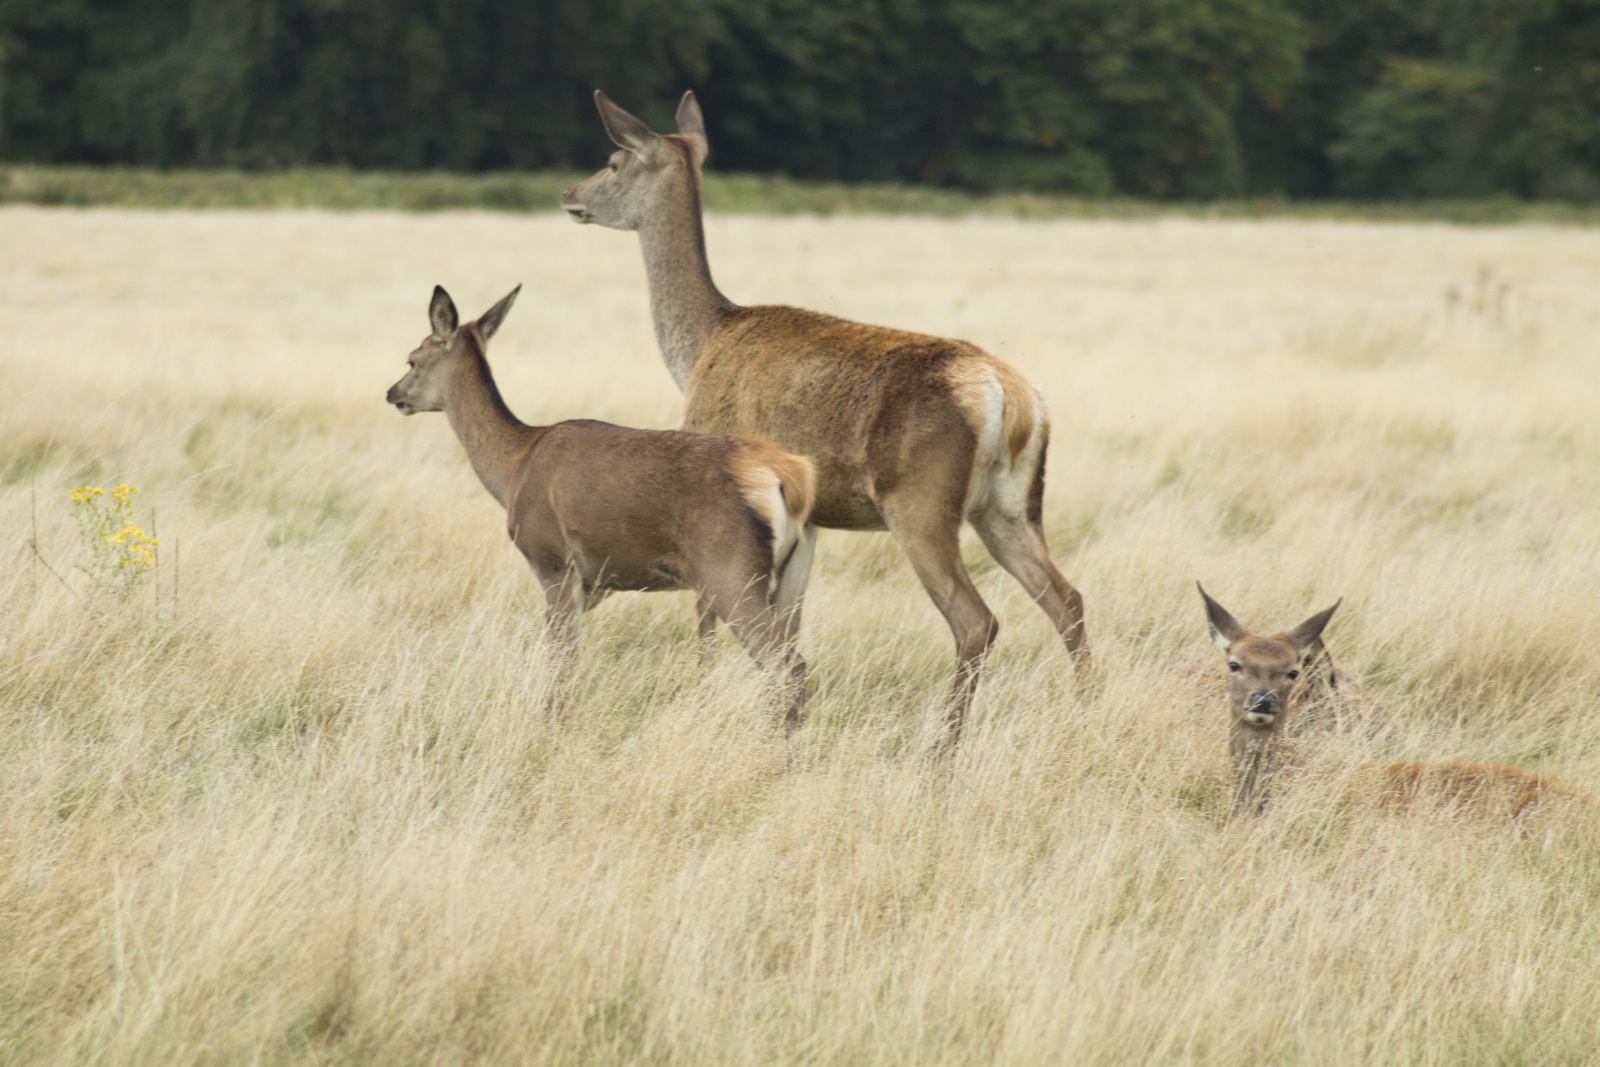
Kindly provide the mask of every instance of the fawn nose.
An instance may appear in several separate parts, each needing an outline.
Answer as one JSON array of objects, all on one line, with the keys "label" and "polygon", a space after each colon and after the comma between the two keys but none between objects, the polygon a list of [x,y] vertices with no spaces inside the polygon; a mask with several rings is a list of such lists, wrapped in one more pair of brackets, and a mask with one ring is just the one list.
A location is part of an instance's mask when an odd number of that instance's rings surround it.
[{"label": "fawn nose", "polygon": [[1256,725],[1265,725],[1270,723],[1277,714],[1277,697],[1275,693],[1268,691],[1252,694],[1246,703],[1245,711],[1248,721]]}]

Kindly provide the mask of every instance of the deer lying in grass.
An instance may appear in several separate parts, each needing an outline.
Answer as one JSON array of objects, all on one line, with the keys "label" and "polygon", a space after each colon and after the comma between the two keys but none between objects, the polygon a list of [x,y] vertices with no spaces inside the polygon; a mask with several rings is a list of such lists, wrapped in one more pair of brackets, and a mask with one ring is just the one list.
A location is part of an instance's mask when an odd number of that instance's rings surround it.
[{"label": "deer lying in grass", "polygon": [[1048,419],[1040,396],[1015,369],[969,343],[851,322],[790,306],[736,306],[716,288],[709,270],[702,223],[701,168],[708,151],[704,122],[692,92],[684,95],[677,113],[678,135],[660,136],[597,91],[596,102],[609,136],[619,147],[606,168],[563,194],[563,205],[575,220],[640,233],[657,338],[669,372],[686,396],[684,430],[759,434],[815,459],[818,478],[813,525],[839,530],[888,530],[904,549],[919,579],[953,631],[958,668],[950,699],[946,743],[955,742],[998,626],[960,560],[959,532],[969,520],[996,561],[1018,580],[1049,617],[1084,675],[1088,665],[1082,598],[1049,559],[1041,518]]},{"label": "deer lying in grass", "polygon": [[586,419],[545,426],[526,426],[508,411],[492,378],[485,350],[520,290],[519,286],[475,321],[462,325],[448,293],[436,286],[428,311],[432,332],[410,355],[407,374],[388,391],[387,400],[405,414],[444,410],[484,486],[507,511],[508,532],[545,591],[550,636],[557,651],[556,690],[560,694],[579,640],[582,613],[612,591],[693,589],[700,597],[702,633],[712,615],[723,620],[759,665],[776,675],[787,706],[786,724],[791,731],[801,724],[806,666],[796,648],[798,605],[810,564],[804,531],[813,504],[813,464],[758,438],[630,429]]},{"label": "deer lying in grass", "polygon": [[[1340,603],[1307,619],[1291,631],[1263,637],[1246,630],[1200,586],[1213,642],[1226,654],[1229,671],[1230,747],[1235,777],[1234,812],[1258,813],[1264,809],[1277,773],[1301,765],[1285,738],[1285,728],[1294,711],[1294,700],[1317,694],[1317,686],[1334,687],[1343,679],[1328,657],[1320,636]],[[1538,774],[1507,764],[1450,762],[1362,765],[1352,777],[1351,787],[1363,798],[1393,809],[1427,803],[1494,816],[1518,817],[1549,798],[1566,797],[1594,803],[1585,793]],[[1308,677],[1307,685],[1297,685],[1303,671],[1327,671],[1327,678]]]}]

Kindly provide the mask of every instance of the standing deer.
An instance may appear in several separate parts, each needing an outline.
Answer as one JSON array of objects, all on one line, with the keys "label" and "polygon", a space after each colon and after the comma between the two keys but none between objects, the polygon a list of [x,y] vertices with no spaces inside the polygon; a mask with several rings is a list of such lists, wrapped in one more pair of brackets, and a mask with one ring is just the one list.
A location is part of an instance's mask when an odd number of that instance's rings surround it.
[{"label": "standing deer", "polygon": [[[1300,763],[1285,741],[1285,726],[1295,709],[1292,702],[1305,692],[1315,700],[1355,684],[1333,666],[1320,636],[1342,600],[1287,632],[1264,638],[1246,630],[1196,583],[1205,604],[1212,641],[1225,653],[1230,674],[1229,702],[1232,719],[1230,745],[1235,777],[1235,812],[1257,814],[1265,808],[1275,774]],[[1358,796],[1394,809],[1424,802],[1491,815],[1517,817],[1549,798],[1566,797],[1593,804],[1586,793],[1546,777],[1511,765],[1447,761],[1368,765],[1357,768],[1351,784]],[[1296,687],[1302,670],[1313,671],[1304,686]]]},{"label": "standing deer", "polygon": [[957,741],[986,654],[999,628],[959,558],[959,535],[963,520],[971,523],[996,561],[1021,583],[1058,629],[1083,679],[1089,664],[1082,598],[1049,559],[1041,518],[1048,422],[1044,403],[1030,384],[1009,365],[969,343],[852,322],[791,306],[736,306],[715,287],[708,265],[702,221],[701,168],[709,149],[701,111],[692,93],[685,93],[677,112],[678,135],[659,135],[597,91],[594,97],[607,132],[619,148],[605,169],[565,192],[562,205],[575,220],[640,233],[656,334],[668,371],[686,396],[684,430],[760,434],[816,461],[818,483],[813,525],[842,530],[887,530],[902,545],[919,579],[952,630],[958,655],[944,744]]},{"label": "standing deer", "polygon": [[808,576],[809,560],[804,530],[812,508],[815,475],[811,462],[759,438],[631,429],[591,420],[573,420],[542,427],[523,424],[507,409],[493,380],[485,350],[520,290],[519,286],[475,321],[461,325],[450,295],[436,286],[429,308],[431,333],[409,356],[407,374],[388,391],[387,401],[405,415],[444,410],[484,487],[506,510],[509,536],[530,564],[546,595],[549,630],[557,653],[556,690],[562,692],[580,636],[582,613],[611,592],[692,589],[699,595],[702,634],[711,616],[722,619],[758,664],[776,677],[787,704],[786,724],[791,733],[802,721],[806,665],[797,650],[798,604]]}]

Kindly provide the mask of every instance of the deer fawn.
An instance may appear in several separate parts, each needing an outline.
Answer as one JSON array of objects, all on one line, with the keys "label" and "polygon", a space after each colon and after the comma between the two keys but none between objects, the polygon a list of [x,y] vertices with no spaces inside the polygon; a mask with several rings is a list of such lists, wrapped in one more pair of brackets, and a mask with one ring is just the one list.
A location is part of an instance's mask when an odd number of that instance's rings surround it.
[{"label": "deer fawn", "polygon": [[546,594],[548,627],[557,653],[556,690],[560,694],[579,640],[582,613],[612,591],[694,590],[699,596],[702,635],[712,616],[723,619],[756,662],[777,677],[787,705],[786,725],[791,732],[802,722],[806,665],[796,649],[798,603],[808,577],[811,541],[803,534],[812,508],[814,473],[811,462],[758,438],[630,429],[586,419],[539,427],[525,425],[509,412],[495,384],[484,351],[520,291],[520,286],[474,321],[461,325],[450,295],[436,286],[429,308],[431,334],[410,354],[407,374],[388,391],[387,400],[405,414],[444,410],[485,488],[506,509],[509,536],[528,561]]},{"label": "deer fawn", "polygon": [[563,194],[563,205],[575,220],[640,233],[656,333],[668,370],[686,397],[684,430],[759,434],[815,459],[818,480],[813,525],[844,530],[888,530],[904,549],[917,575],[954,633],[958,668],[949,702],[947,745],[957,740],[985,658],[999,628],[960,560],[959,532],[970,521],[997,562],[1019,581],[1050,618],[1084,677],[1089,663],[1082,598],[1049,559],[1041,518],[1048,421],[1043,401],[1029,383],[1009,365],[968,343],[857,323],[787,306],[736,306],[716,288],[709,270],[702,223],[701,168],[709,149],[703,119],[693,93],[686,93],[677,111],[678,134],[661,136],[597,91],[596,100],[606,131],[619,147],[606,168]]},{"label": "deer fawn", "polygon": [[[1230,745],[1235,777],[1235,813],[1258,813],[1264,809],[1276,773],[1300,763],[1285,742],[1285,727],[1294,709],[1292,701],[1304,693],[1314,699],[1342,686],[1348,691],[1354,684],[1332,665],[1320,636],[1340,603],[1314,615],[1288,632],[1265,637],[1247,631],[1200,586],[1212,639],[1228,658],[1231,723]],[[1546,799],[1565,796],[1593,804],[1585,793],[1541,775],[1506,764],[1450,762],[1412,763],[1358,767],[1351,784],[1360,796],[1390,809],[1425,803],[1515,818]],[[1303,686],[1296,686],[1302,671],[1312,672]]]}]

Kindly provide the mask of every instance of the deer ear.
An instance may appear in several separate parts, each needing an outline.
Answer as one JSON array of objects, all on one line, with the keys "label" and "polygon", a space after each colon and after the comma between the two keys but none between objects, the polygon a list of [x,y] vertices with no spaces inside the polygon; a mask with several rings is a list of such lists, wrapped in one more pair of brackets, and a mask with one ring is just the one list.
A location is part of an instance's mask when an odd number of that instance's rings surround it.
[{"label": "deer ear", "polygon": [[1210,632],[1213,641],[1222,652],[1226,653],[1235,642],[1247,635],[1247,631],[1232,617],[1230,613],[1208,595],[1197,580],[1197,586],[1205,604]]},{"label": "deer ear", "polygon": [[447,340],[455,331],[459,323],[458,313],[452,300],[442,286],[436,286],[429,306],[429,316],[433,331],[434,340],[440,342]]},{"label": "deer ear", "polygon": [[616,145],[644,159],[658,151],[661,143],[660,137],[640,120],[615,104],[600,90],[595,90],[596,105],[608,134]]},{"label": "deer ear", "polygon": [[1342,598],[1331,607],[1311,617],[1285,635],[1295,648],[1298,654],[1303,653],[1318,641],[1323,630],[1342,602]]},{"label": "deer ear", "polygon": [[509,311],[520,291],[520,284],[507,295],[480,316],[476,323],[479,332],[484,341],[489,340],[499,328],[505,316]]},{"label": "deer ear", "polygon": [[693,91],[687,91],[681,100],[676,115],[676,121],[679,133],[692,147],[696,168],[702,166],[709,153],[709,144],[701,110]]}]

